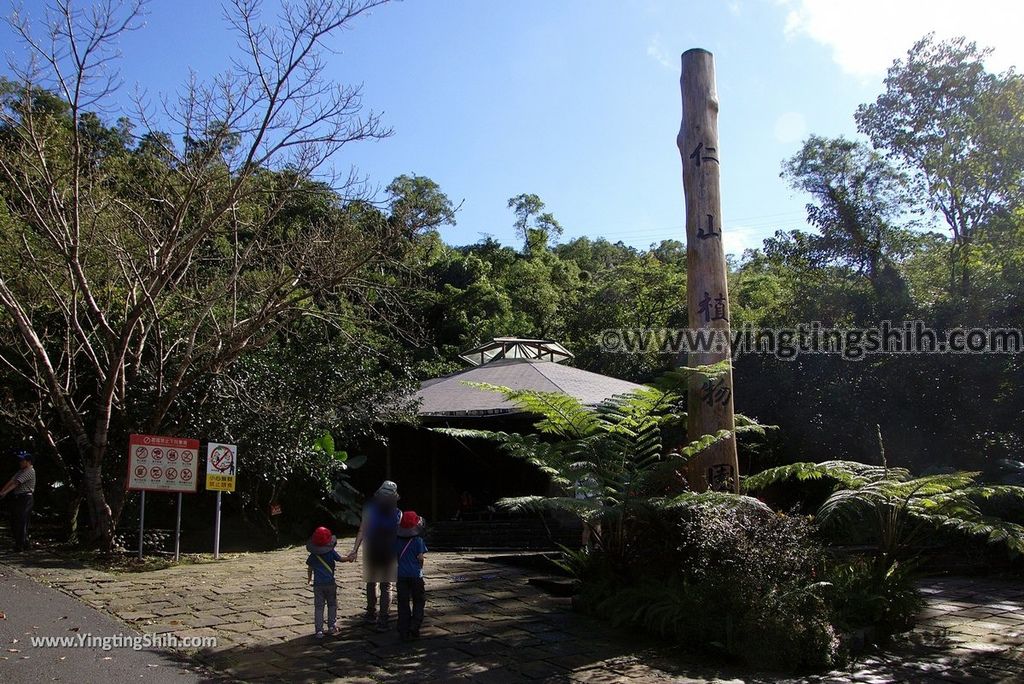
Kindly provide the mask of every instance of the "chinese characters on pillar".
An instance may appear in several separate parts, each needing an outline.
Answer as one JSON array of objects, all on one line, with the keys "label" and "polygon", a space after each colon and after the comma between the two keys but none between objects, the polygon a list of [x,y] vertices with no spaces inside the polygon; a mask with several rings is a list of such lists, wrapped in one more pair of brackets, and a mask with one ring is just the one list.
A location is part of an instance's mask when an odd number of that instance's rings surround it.
[{"label": "chinese characters on pillar", "polygon": [[710,489],[718,491],[728,490],[732,488],[734,476],[732,464],[722,463],[712,465],[707,468],[707,481]]},{"label": "chinese characters on pillar", "polygon": [[715,232],[714,225],[714,218],[712,214],[707,214],[707,231],[701,226],[698,227],[697,238],[703,240],[715,237],[721,237],[720,232]]},{"label": "chinese characters on pillar", "polygon": [[731,389],[723,378],[719,377],[705,380],[701,390],[701,398],[704,403],[712,407],[716,405],[723,406],[727,406],[732,393]]},{"label": "chinese characters on pillar", "polygon": [[729,320],[726,314],[727,308],[727,302],[724,294],[720,292],[717,298],[712,300],[710,293],[705,290],[704,297],[699,303],[698,314],[702,316],[705,323],[718,320],[728,321]]},{"label": "chinese characters on pillar", "polygon": [[702,162],[712,161],[716,163],[720,163],[716,155],[715,157],[716,148],[712,147],[706,147],[702,141],[696,147],[693,152],[689,155],[689,159],[694,160],[697,167],[700,167]]}]

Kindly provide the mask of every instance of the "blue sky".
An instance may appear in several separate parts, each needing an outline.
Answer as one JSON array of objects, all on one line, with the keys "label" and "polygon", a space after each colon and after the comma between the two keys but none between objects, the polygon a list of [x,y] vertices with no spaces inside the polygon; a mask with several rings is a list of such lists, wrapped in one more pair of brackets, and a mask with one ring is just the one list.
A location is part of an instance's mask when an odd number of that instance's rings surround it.
[{"label": "blue sky", "polygon": [[[958,31],[997,48],[994,69],[1020,62],[1021,52],[1015,32],[1024,23],[1023,2],[1001,2],[786,0],[516,0],[409,0],[379,8],[333,40],[328,72],[337,80],[364,84],[364,105],[381,112],[395,135],[384,141],[350,148],[334,162],[342,169],[353,163],[381,187],[401,172],[428,175],[461,207],[457,226],[443,229],[443,237],[452,244],[474,243],[486,233],[513,244],[508,198],[522,192],[538,193],[565,228],[565,240],[581,234],[641,246],[684,235],[680,163],[674,140],[679,124],[679,53],[697,46],[715,53],[719,94],[724,232],[727,251],[738,254],[778,229],[803,227],[805,198],[792,192],[778,176],[781,161],[794,153],[808,133],[854,135],[853,110],[878,95],[886,66],[929,29],[948,36]],[[192,68],[203,78],[224,69],[234,42],[221,18],[219,3],[202,0],[154,0],[150,5],[145,28],[122,40],[122,74],[127,84],[139,84],[152,94],[174,91]],[[17,55],[9,34],[5,33],[6,52]]]}]

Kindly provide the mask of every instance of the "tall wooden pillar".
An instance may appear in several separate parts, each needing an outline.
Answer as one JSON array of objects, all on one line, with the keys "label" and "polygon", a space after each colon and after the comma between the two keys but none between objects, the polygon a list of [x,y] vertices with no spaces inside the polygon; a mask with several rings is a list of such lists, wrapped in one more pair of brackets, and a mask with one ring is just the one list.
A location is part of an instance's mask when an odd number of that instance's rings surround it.
[{"label": "tall wooden pillar", "polygon": [[[680,81],[682,98],[682,121],[677,141],[682,163],[686,213],[687,253],[687,305],[690,330],[713,331],[712,344],[704,351],[690,351],[688,366],[702,366],[730,359],[730,321],[726,265],[722,237],[720,190],[720,153],[717,122],[719,107],[715,81],[714,56],[704,49],[692,49],[682,54],[682,73]],[[723,430],[734,430],[733,387],[731,368],[724,373],[716,375],[691,374],[688,384],[688,438],[692,440]],[[701,492],[709,488],[738,490],[738,463],[735,438],[731,437],[716,444],[698,455],[690,464],[688,479],[692,488]]]}]

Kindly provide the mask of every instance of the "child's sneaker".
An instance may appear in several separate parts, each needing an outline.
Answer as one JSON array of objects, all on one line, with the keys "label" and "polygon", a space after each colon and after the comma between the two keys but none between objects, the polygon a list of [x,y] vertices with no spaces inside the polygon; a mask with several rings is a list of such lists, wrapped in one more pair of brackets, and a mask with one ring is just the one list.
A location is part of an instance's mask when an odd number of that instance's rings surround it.
[{"label": "child's sneaker", "polygon": [[316,639],[320,640],[324,638],[324,632],[322,631],[317,631],[315,635]]}]

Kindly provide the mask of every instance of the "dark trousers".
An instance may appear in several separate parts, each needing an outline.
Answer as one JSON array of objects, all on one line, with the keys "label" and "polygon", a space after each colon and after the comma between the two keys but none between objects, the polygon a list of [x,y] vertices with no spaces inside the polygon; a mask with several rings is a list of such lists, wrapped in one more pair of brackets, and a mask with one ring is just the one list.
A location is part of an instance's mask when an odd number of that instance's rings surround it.
[{"label": "dark trousers", "polygon": [[399,577],[397,581],[398,622],[397,626],[399,634],[404,636],[410,633],[418,633],[423,620],[425,604],[425,584],[423,578]]},{"label": "dark trousers", "polygon": [[33,507],[33,496],[30,494],[19,494],[11,497],[11,520],[12,532],[14,539],[15,550],[24,550],[28,548],[29,539],[28,532],[30,515]]}]

